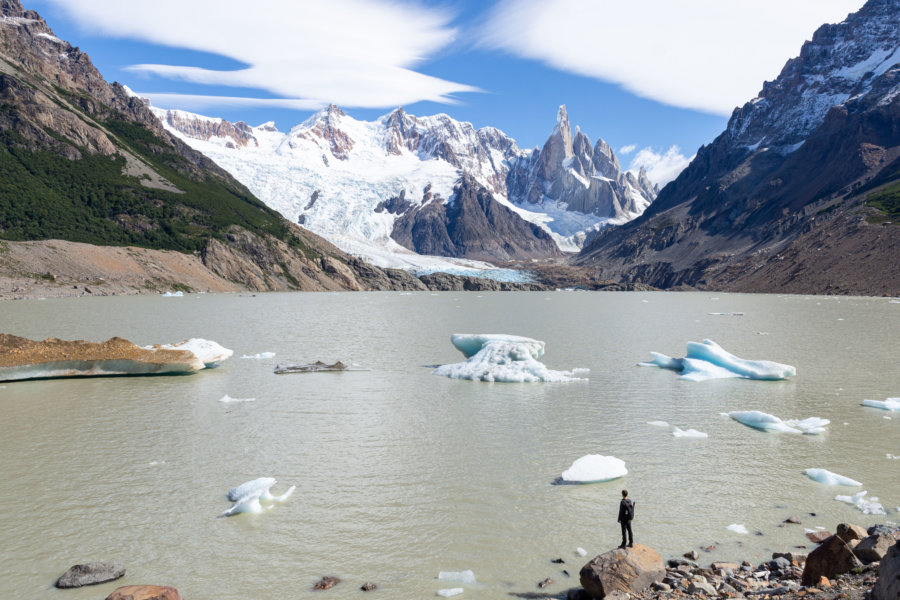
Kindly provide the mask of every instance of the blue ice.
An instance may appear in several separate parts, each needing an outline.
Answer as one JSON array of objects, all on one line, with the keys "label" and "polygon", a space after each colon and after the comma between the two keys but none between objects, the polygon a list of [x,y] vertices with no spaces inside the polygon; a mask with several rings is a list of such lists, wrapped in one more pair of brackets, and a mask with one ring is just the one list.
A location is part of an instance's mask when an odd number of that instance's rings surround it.
[{"label": "blue ice", "polygon": [[834,473],[822,468],[810,468],[805,470],[805,474],[810,478],[820,483],[827,485],[856,486],[862,485],[861,483],[848,477]]},{"label": "blue ice", "polygon": [[650,352],[653,358],[650,362],[639,363],[643,366],[655,366],[682,372],[680,379],[696,381],[725,378],[743,378],[759,380],[781,380],[796,375],[796,367],[766,360],[748,360],[737,357],[729,353],[716,343],[705,338],[702,342],[687,342],[687,355],[683,358],[675,358],[656,352]]},{"label": "blue ice", "polygon": [[830,424],[829,420],[816,417],[800,420],[791,420],[785,421],[773,415],[759,411],[733,411],[725,414],[738,422],[750,427],[764,431],[779,431],[800,434],[819,434],[825,432],[825,425]]}]

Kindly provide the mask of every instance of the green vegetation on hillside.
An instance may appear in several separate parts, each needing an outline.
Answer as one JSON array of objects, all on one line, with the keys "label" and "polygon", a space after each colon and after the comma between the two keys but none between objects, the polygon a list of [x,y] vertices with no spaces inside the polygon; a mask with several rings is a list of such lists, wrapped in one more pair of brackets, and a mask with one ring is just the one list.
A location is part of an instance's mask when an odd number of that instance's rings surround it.
[{"label": "green vegetation on hillside", "polygon": [[900,182],[891,185],[870,195],[866,200],[866,204],[880,210],[885,216],[877,221],[885,221],[900,222]]}]

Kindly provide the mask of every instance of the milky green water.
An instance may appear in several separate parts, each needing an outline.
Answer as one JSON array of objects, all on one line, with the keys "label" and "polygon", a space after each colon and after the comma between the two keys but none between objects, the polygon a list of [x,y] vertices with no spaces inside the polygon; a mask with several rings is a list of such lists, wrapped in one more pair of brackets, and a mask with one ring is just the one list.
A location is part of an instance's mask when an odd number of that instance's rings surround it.
[{"label": "milky green water", "polygon": [[[224,295],[39,300],[0,303],[0,331],[31,337],[102,340],[116,334],[141,344],[175,342],[191,336],[212,339],[236,352],[222,367],[187,376],[34,381],[0,384],[0,499],[0,598],[85,600],[104,597],[120,584],[171,584],[190,600],[213,599],[348,597],[366,580],[379,584],[372,598],[411,599],[434,597],[439,588],[465,587],[464,598],[508,598],[509,594],[537,592],[536,583],[552,576],[551,595],[577,585],[577,572],[589,558],[618,545],[617,504],[623,486],[636,501],[635,539],[669,557],[714,544],[699,562],[740,558],[760,562],[777,552],[808,544],[804,528],[900,521],[900,459],[900,415],[859,406],[862,400],[900,396],[900,305],[883,299],[684,293],[387,293]],[[546,341],[545,363],[552,369],[590,368],[589,381],[554,384],[496,384],[436,378],[427,366],[463,360],[448,340],[454,332],[516,334]],[[686,383],[669,371],[635,366],[653,351],[683,357],[686,342],[710,338],[740,357],[772,360],[797,366],[797,378],[782,382],[732,380]],[[263,475],[278,478],[274,494],[297,484],[293,497],[262,514],[215,518],[230,506],[223,496],[229,488]],[[785,419],[818,416],[832,420],[825,436],[762,433],[720,414],[736,410],[761,410]],[[618,481],[580,486],[551,484],[574,460],[589,453],[623,458],[630,473]],[[128,575],[117,582],[76,590],[54,590],[53,581],[74,563],[122,559]],[[274,375],[276,362],[348,361],[369,368],[359,372]],[[887,507],[888,516],[868,516],[833,497],[866,489]],[[862,481],[862,488],[834,488],[811,481],[802,472],[818,466]],[[437,581],[439,571],[474,570],[476,585]],[[706,432],[707,439],[676,438],[652,420]],[[326,574],[343,580],[329,592],[312,592],[313,583]],[[277,353],[271,360],[238,358],[266,351]],[[803,525],[780,526],[791,515],[801,516]],[[748,535],[727,530],[730,524],[744,524]],[[255,402],[220,403],[224,395]],[[743,312],[744,316],[716,316],[712,312]]]}]

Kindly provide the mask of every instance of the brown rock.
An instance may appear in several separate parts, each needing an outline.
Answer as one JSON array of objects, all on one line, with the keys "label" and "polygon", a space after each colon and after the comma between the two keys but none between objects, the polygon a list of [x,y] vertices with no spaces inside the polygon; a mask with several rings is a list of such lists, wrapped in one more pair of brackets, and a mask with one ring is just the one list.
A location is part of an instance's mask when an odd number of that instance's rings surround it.
[{"label": "brown rock", "polygon": [[359,588],[363,591],[372,591],[376,589],[377,589],[377,585],[371,582],[366,582]]},{"label": "brown rock", "polygon": [[341,580],[339,578],[330,576],[324,576],[321,580],[315,583],[313,587],[314,590],[326,590],[331,588],[338,584]]},{"label": "brown rock", "polygon": [[820,544],[833,535],[831,533],[824,530],[818,530],[820,531],[807,532],[806,537],[811,541],[815,543]]},{"label": "brown rock", "polygon": [[842,523],[837,526],[836,535],[846,542],[853,540],[861,540],[868,536],[867,535],[866,529],[856,525],[846,523]]},{"label": "brown rock", "polygon": [[165,586],[143,585],[133,585],[120,587],[113,591],[105,600],[184,600],[176,588]]},{"label": "brown rock", "polygon": [[828,538],[817,548],[810,553],[807,559],[801,580],[802,585],[811,585],[817,583],[822,576],[832,578],[837,575],[849,572],[853,569],[862,567],[862,563],[858,560],[849,546],[839,537],[835,535]]},{"label": "brown rock", "polygon": [[871,600],[895,600],[900,597],[900,542],[896,542],[890,549],[881,562],[879,569],[879,577],[874,586],[871,593]]},{"label": "brown rock", "polygon": [[868,536],[857,544],[854,550],[855,555],[861,560],[867,562],[873,562],[880,561],[885,557],[892,546],[896,543],[897,539],[893,534],[886,533]]},{"label": "brown rock", "polygon": [[638,543],[631,548],[611,550],[594,558],[580,570],[580,581],[587,594],[599,600],[614,593],[629,594],[640,593],[654,583],[662,580],[666,574],[665,565],[660,555],[654,550]]}]

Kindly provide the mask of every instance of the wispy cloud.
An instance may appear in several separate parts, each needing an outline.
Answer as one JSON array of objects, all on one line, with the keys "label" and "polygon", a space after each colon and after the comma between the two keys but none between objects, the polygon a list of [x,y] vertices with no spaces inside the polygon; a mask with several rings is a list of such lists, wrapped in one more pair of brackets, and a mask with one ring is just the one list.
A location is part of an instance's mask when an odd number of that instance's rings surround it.
[{"label": "wispy cloud", "polygon": [[632,144],[621,147],[617,153],[622,156],[626,156],[630,154],[636,150],[637,146]]},{"label": "wispy cloud", "polygon": [[[338,0],[301,2],[294,0],[258,0],[251,6],[236,10],[218,0],[156,0],[152,2],[124,2],[120,0],[50,0],[64,9],[82,28],[106,36],[140,40],[173,47],[203,51],[229,57],[248,67],[234,70],[216,70],[187,65],[140,64],[129,67],[132,71],[189,83],[253,89],[283,98],[274,103],[316,108],[333,102],[346,107],[385,108],[426,100],[453,104],[456,94],[479,91],[474,87],[426,75],[415,70],[416,65],[455,41],[458,32],[450,25],[452,14],[408,0]],[[237,102],[238,96],[230,96],[230,102]]]},{"label": "wispy cloud", "polygon": [[838,22],[863,5],[865,0],[639,0],[617,1],[575,0],[502,0],[491,14],[483,33],[484,44],[526,58],[541,61],[557,69],[616,83],[635,94],[670,105],[726,115],[756,95],[762,82],[778,75],[787,58],[798,55],[801,46],[823,22]]},{"label": "wispy cloud", "polygon": [[628,170],[636,172],[641,168],[645,169],[648,178],[654,183],[662,187],[669,182],[675,179],[688,164],[693,160],[694,156],[688,157],[684,156],[677,145],[673,145],[667,151],[660,153],[649,147],[644,148],[637,152],[631,161]]}]

